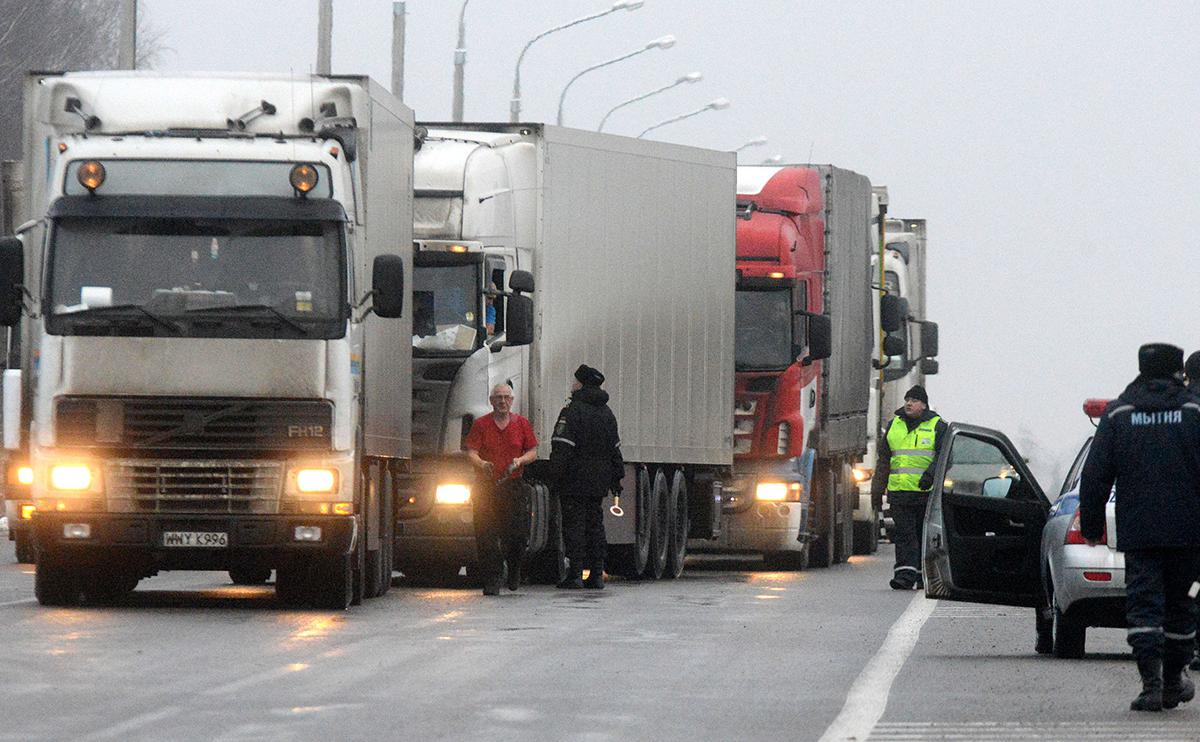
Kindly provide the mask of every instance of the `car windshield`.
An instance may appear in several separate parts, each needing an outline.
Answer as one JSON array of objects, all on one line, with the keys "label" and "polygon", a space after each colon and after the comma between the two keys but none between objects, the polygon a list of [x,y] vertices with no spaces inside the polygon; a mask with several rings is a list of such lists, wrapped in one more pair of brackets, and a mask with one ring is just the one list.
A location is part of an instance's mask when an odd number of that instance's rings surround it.
[{"label": "car windshield", "polygon": [[46,302],[49,329],[52,334],[187,335],[234,337],[341,337],[347,310],[340,224],[322,221],[175,217],[63,218],[57,219],[52,232],[49,290]]},{"label": "car windshield", "polygon": [[470,352],[477,347],[477,342],[482,336],[479,312],[480,290],[479,264],[417,266],[414,271],[413,314],[413,347],[418,354],[427,353]]},{"label": "car windshield", "polygon": [[737,290],[736,297],[735,363],[738,370],[783,370],[793,363],[791,295],[790,290]]}]

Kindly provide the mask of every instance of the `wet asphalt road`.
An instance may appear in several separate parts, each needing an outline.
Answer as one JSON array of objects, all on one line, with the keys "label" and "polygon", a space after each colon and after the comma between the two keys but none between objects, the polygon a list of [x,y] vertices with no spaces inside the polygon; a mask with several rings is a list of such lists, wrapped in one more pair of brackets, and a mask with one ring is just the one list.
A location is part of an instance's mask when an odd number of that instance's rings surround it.
[{"label": "wet asphalt road", "polygon": [[[1063,661],[1033,655],[1032,613],[1025,609],[938,603],[887,589],[891,550],[827,570],[793,573],[763,571],[755,563],[727,558],[694,557],[682,579],[651,584],[614,580],[604,592],[566,592],[538,586],[489,600],[467,587],[435,589],[406,586],[401,579],[388,595],[342,613],[283,609],[268,588],[233,587],[222,573],[170,573],[145,581],[121,606],[47,610],[33,601],[32,566],[14,564],[11,543],[0,541],[0,618],[4,639],[0,678],[0,740],[696,740],[814,740],[847,728],[875,740],[964,739],[1200,739],[1200,708],[1188,707],[1148,719],[1125,711],[1136,677],[1120,631],[1093,630],[1085,661]],[[916,645],[896,656],[880,649],[899,618],[912,629]],[[848,693],[860,690],[843,712]]]}]

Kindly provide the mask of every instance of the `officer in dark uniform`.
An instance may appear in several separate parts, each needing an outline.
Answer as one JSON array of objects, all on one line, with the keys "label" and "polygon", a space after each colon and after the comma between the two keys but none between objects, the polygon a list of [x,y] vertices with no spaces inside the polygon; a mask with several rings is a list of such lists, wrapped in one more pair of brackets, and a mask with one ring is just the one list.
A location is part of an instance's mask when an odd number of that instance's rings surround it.
[{"label": "officer in dark uniform", "polygon": [[933,480],[932,465],[945,438],[947,423],[935,412],[929,409],[927,391],[920,385],[915,385],[906,392],[904,406],[898,409],[888,427],[878,436],[876,469],[872,483],[872,501],[876,510],[881,509],[885,489],[894,525],[895,563],[893,577],[888,584],[895,590],[923,589],[920,559],[924,514]]},{"label": "officer in dark uniform", "polygon": [[1139,349],[1139,376],[1107,407],[1099,423],[1083,472],[1080,491],[1080,527],[1090,546],[1105,535],[1106,505],[1115,486],[1117,540],[1125,558],[1127,639],[1136,658],[1144,689],[1131,704],[1132,711],[1159,711],[1191,700],[1196,692],[1185,667],[1193,655],[1196,636],[1196,603],[1187,593],[1200,573],[1200,402],[1180,383],[1184,354],[1176,345],[1146,344]]},{"label": "officer in dark uniform", "polygon": [[[601,387],[605,378],[600,371],[582,364],[575,372],[570,402],[560,413],[553,432],[551,462],[554,491],[559,499],[562,516],[562,532],[569,565],[568,575],[557,587],[567,589],[604,589],[603,575],[606,545],[603,517],[602,501],[609,491],[620,491],[624,469],[616,419],[607,405],[610,396]],[[585,564],[591,569],[587,582],[583,581],[582,574]]]},{"label": "officer in dark uniform", "polygon": [[[1189,355],[1185,363],[1185,368],[1186,384],[1189,391],[1200,399],[1200,349]],[[1189,667],[1194,671],[1200,671],[1200,636],[1198,636],[1195,655]],[[1196,599],[1200,602],[1200,597]]]}]

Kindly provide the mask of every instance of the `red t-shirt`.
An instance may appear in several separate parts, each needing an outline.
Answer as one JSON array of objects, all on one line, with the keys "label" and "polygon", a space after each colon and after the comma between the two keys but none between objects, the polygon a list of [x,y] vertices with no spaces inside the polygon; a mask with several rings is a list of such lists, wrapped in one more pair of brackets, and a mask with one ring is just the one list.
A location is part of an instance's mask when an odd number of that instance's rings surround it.
[{"label": "red t-shirt", "polygon": [[[508,425],[502,430],[495,424],[493,412],[474,421],[465,441],[465,449],[476,451],[482,459],[494,464],[493,479],[498,481],[512,461],[527,451],[537,446],[538,442],[529,421],[521,415],[510,413]],[[517,469],[513,478],[519,477],[522,469]]]}]

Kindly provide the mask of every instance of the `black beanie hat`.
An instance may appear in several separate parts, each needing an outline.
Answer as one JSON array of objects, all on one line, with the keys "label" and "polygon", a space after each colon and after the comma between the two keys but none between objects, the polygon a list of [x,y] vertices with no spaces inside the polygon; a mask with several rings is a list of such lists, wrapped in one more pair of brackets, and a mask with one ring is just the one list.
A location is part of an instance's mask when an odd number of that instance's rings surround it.
[{"label": "black beanie hat", "polygon": [[599,387],[604,383],[605,379],[604,375],[597,369],[584,365],[580,365],[574,373],[574,378],[585,386],[592,386]]},{"label": "black beanie hat", "polygon": [[927,393],[923,386],[919,385],[914,385],[904,394],[904,400],[913,399],[920,401],[928,407],[929,401]]},{"label": "black beanie hat", "polygon": [[1185,373],[1189,381],[1200,381],[1200,349],[1189,355],[1185,363]]},{"label": "black beanie hat", "polygon": [[1138,356],[1139,372],[1146,377],[1155,378],[1169,378],[1183,370],[1183,352],[1181,348],[1167,343],[1150,343],[1142,345],[1139,349]]}]

